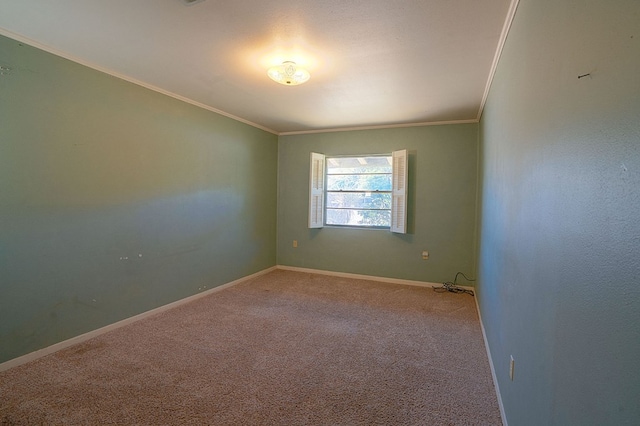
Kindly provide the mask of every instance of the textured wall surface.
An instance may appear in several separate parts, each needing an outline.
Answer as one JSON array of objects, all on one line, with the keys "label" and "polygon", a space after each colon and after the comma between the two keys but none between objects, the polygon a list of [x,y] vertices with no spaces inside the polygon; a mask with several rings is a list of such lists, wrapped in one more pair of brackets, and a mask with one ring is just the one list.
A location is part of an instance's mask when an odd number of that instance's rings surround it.
[{"label": "textured wall surface", "polygon": [[277,136],[134,85],[5,38],[0,38],[0,62],[13,70],[0,78],[0,319],[0,362],[7,360],[196,293],[275,265],[276,256]]},{"label": "textured wall surface", "polygon": [[[474,250],[477,179],[477,138],[478,126],[474,124],[462,124],[374,130],[338,132],[283,136],[279,138],[278,263],[282,265],[431,282],[451,281],[459,270],[471,277],[474,273]],[[403,235],[383,230],[326,227],[322,229],[308,229],[309,177],[310,151],[331,155],[352,155],[388,153],[405,148],[409,151],[409,198],[408,233]],[[429,260],[422,260],[421,253],[424,249],[430,252]],[[298,240],[298,248],[293,247],[292,240]]]},{"label": "textured wall surface", "polygon": [[[635,0],[593,1],[521,0],[493,83],[480,128],[481,160],[481,203],[479,225],[479,303],[507,417],[510,425],[605,425],[640,424],[640,217],[640,2]],[[510,354],[515,358],[515,376],[512,382],[508,375]]]}]

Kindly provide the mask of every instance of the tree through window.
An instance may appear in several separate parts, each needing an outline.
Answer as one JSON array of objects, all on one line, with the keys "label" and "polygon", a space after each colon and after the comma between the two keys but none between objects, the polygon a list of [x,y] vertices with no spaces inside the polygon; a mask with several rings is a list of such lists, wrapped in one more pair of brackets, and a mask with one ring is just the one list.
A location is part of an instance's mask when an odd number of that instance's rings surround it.
[{"label": "tree through window", "polygon": [[389,227],[391,218],[392,182],[392,156],[330,157],[326,157],[326,214],[325,221],[327,225],[340,225],[374,227]]}]

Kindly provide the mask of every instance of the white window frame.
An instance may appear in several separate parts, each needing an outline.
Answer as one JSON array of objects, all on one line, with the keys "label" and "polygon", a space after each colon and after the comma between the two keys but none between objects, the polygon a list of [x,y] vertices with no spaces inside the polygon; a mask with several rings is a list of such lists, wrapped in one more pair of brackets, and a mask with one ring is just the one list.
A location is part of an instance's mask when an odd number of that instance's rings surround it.
[{"label": "white window frame", "polygon": [[[391,223],[389,228],[390,232],[406,234],[407,230],[407,222],[408,158],[407,149],[392,152],[392,190]],[[309,208],[308,223],[309,228],[323,228],[325,225],[324,220],[326,193],[325,187],[326,183],[326,173],[325,156],[324,154],[312,152],[310,162],[309,201]],[[353,226],[353,228],[369,228],[367,227]]]}]

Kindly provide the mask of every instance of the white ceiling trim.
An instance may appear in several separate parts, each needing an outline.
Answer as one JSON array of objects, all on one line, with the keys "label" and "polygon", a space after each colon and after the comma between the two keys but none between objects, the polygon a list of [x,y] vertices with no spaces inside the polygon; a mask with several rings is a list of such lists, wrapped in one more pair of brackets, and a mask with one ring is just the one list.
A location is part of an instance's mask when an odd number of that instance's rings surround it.
[{"label": "white ceiling trim", "polygon": [[240,122],[275,135],[294,135],[378,129],[412,127],[452,124],[478,123],[482,116],[483,111],[502,52],[507,37],[518,6],[519,0],[510,0],[507,18],[504,23],[485,87],[482,99],[475,119],[456,120],[450,121],[420,122],[397,124],[343,127],[280,132],[224,111],[142,81],[96,64],[29,38],[13,31],[0,27],[0,34],[55,55],[106,74],[159,93]]},{"label": "white ceiling trim", "polygon": [[282,132],[278,135],[280,136],[325,133],[334,132],[339,132],[382,129],[397,128],[432,126],[439,125],[462,124],[478,123],[478,119],[468,119],[466,120],[440,121],[436,122],[430,122],[408,123],[401,124],[379,125],[352,127],[328,129],[321,129],[301,131]]},{"label": "white ceiling trim", "polygon": [[[320,129],[304,131],[278,132],[274,130],[234,115],[171,92],[97,65],[41,43],[24,36],[0,27],[0,34],[15,40],[87,67],[162,94],[187,103],[204,109],[279,136],[349,131],[412,127],[453,124],[462,124],[477,123],[480,119],[446,121],[409,123],[399,124],[383,125],[363,126],[342,128]],[[516,3],[519,0],[511,0]]]},{"label": "white ceiling trim", "polygon": [[489,75],[481,103],[478,111],[477,120],[479,122],[482,116],[483,110],[488,97],[496,70],[509,32],[520,0],[511,0],[511,4],[507,13],[507,17],[504,24],[496,51],[491,67]]},{"label": "white ceiling trim", "polygon": [[215,113],[243,123],[276,135],[278,135],[278,132],[261,125],[204,104],[149,84],[81,59],[67,53],[43,44],[29,38],[0,27],[0,34],[15,40],[79,64],[115,77],[148,89]]}]

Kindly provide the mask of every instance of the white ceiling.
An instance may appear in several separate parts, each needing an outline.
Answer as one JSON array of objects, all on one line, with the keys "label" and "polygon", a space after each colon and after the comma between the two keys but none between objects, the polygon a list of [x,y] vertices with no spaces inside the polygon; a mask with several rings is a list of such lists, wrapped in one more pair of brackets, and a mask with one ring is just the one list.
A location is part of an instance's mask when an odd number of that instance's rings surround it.
[{"label": "white ceiling", "polygon": [[[512,0],[226,0],[206,0],[187,6],[183,0],[1,0],[0,5],[0,33],[76,61],[279,134],[330,129],[478,120],[484,95],[491,78],[493,66],[513,12]],[[310,81],[300,86],[288,87],[273,82],[266,75],[267,68],[282,60],[293,60],[306,65],[311,74]]]}]

